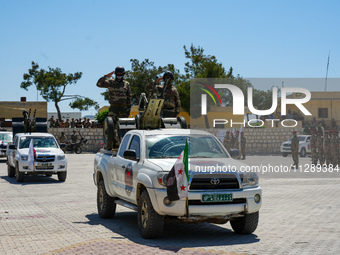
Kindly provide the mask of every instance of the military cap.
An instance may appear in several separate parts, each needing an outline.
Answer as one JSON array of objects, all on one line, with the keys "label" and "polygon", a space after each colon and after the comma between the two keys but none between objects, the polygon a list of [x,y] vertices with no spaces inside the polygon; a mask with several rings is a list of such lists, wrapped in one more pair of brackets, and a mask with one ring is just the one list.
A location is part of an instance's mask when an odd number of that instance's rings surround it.
[{"label": "military cap", "polygon": [[293,132],[292,130],[292,133],[296,133],[295,129]]}]

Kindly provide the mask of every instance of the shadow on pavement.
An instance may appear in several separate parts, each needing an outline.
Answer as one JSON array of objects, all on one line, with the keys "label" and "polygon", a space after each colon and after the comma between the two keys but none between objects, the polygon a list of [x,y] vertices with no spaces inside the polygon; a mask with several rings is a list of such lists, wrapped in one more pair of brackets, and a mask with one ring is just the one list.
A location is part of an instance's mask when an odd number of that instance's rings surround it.
[{"label": "shadow on pavement", "polygon": [[[233,232],[229,224],[227,225],[228,229],[215,224],[203,223],[191,224],[176,222],[166,223],[161,238],[157,239],[145,239],[140,236],[137,223],[137,212],[119,212],[111,219],[101,219],[98,214],[92,214],[86,215],[89,221],[87,222],[74,222],[80,224],[101,225],[122,236],[136,243],[153,247],[158,247],[159,249],[173,251],[177,252],[183,248],[191,248],[215,246],[220,246],[244,244],[255,243],[260,241],[257,235],[253,234],[245,235],[239,235]],[[113,239],[121,239],[118,237],[113,237]]]},{"label": "shadow on pavement", "polygon": [[0,179],[2,179],[8,182],[9,183],[16,185],[33,185],[38,184],[57,183],[62,183],[64,182],[59,182],[57,178],[58,178],[57,175],[53,175],[50,177],[48,177],[43,175],[39,176],[25,176],[24,181],[25,182],[17,182],[16,178],[15,177],[1,176],[0,175]]}]

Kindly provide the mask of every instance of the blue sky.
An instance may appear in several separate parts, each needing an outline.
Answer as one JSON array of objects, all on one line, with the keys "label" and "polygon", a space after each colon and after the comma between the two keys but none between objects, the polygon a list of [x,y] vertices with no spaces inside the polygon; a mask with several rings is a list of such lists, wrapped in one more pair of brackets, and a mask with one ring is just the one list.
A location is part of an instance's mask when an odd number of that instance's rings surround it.
[{"label": "blue sky", "polygon": [[[339,31],[340,17],[340,3],[336,1],[233,1],[228,0],[216,1],[113,1],[78,0],[38,1],[0,1],[0,29],[1,33],[0,48],[1,55],[0,60],[0,101],[17,101],[22,96],[26,96],[28,101],[37,101],[37,93],[34,86],[30,87],[28,92],[20,88],[20,84],[23,80],[22,76],[31,66],[31,61],[37,62],[41,68],[58,67],[65,73],[83,72],[83,76],[77,83],[68,89],[67,94],[80,94],[91,98],[99,102],[100,106],[108,105],[100,94],[104,90],[96,87],[97,80],[102,76],[112,71],[116,66],[121,65],[127,69],[131,68],[130,59],[135,58],[141,61],[148,58],[158,65],[174,64],[183,74],[185,60],[183,47],[193,44],[204,48],[206,54],[213,55],[228,69],[232,65],[234,73],[246,78],[325,78],[327,59],[330,50],[330,65],[328,78],[340,78],[340,35]],[[316,85],[305,87],[312,91],[323,91],[324,87]],[[72,111],[67,102],[60,105],[63,112]],[[48,103],[48,112],[55,112],[54,103]],[[339,90],[337,85],[330,85],[328,91]],[[94,114],[96,110],[90,110],[82,114]],[[258,89],[271,89],[265,86]],[[39,94],[38,100],[43,100]]]}]

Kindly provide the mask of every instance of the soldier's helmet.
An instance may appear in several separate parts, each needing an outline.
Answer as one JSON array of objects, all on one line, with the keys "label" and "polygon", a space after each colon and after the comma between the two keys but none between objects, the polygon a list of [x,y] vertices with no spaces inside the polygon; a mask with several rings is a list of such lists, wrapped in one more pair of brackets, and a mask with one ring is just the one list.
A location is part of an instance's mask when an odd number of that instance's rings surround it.
[{"label": "soldier's helmet", "polygon": [[121,66],[119,66],[115,68],[115,74],[116,80],[121,81],[123,80],[125,72],[125,68]]},{"label": "soldier's helmet", "polygon": [[172,72],[166,71],[168,72],[165,72],[163,76],[163,80],[165,84],[165,85],[169,85],[172,83],[170,82],[174,80],[174,76],[173,76]]}]

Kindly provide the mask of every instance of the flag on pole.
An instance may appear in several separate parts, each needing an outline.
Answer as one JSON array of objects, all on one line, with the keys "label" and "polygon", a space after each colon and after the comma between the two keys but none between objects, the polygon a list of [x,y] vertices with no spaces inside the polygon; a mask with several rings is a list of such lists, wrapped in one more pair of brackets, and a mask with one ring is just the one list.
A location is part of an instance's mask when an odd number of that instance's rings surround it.
[{"label": "flag on pole", "polygon": [[31,139],[30,142],[28,153],[28,165],[29,163],[28,169],[32,170],[34,169],[34,165],[35,153],[33,146],[33,139]]},{"label": "flag on pole", "polygon": [[184,149],[171,169],[167,178],[167,195],[170,201],[175,201],[188,196],[189,173],[188,172],[188,151],[189,153],[188,144],[188,140],[186,140],[186,144]]}]

